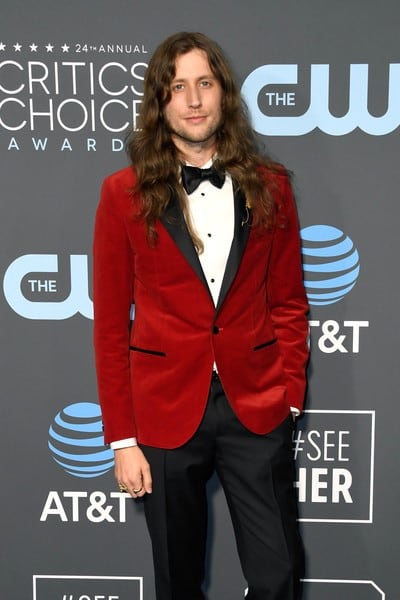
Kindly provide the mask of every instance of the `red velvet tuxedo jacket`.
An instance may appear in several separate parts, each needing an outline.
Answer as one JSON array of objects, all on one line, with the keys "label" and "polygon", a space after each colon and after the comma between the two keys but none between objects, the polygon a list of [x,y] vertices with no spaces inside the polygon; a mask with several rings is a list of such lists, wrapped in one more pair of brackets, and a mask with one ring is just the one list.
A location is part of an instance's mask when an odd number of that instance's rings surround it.
[{"label": "red velvet tuxedo jacket", "polygon": [[[177,202],[173,200],[157,226],[158,243],[153,247],[147,243],[145,225],[138,215],[141,199],[131,194],[136,180],[133,169],[127,168],[108,177],[104,182],[96,219],[94,247],[95,348],[100,402],[102,409],[106,442],[137,436],[140,443],[158,447],[173,448],[183,444],[195,433],[205,409],[214,362],[231,406],[243,425],[257,434],[265,434],[273,429],[288,416],[291,405],[301,410],[305,388],[305,367],[308,355],[307,342],[307,303],[303,286],[297,216],[289,183],[286,174],[269,174],[284,223],[268,230],[252,227],[247,217],[244,197],[239,191],[235,195],[235,231],[218,302],[215,307],[197,256]],[[135,318],[130,322],[131,306],[135,303]]]}]

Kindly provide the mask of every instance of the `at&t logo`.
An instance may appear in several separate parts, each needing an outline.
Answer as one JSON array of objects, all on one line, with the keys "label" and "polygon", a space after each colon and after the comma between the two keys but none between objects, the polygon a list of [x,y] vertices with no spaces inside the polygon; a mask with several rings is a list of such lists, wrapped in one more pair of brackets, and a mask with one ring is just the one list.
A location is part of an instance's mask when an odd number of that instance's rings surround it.
[{"label": "at&t logo", "polygon": [[78,313],[89,319],[93,319],[93,307],[88,290],[88,255],[70,255],[70,274],[69,295],[61,300],[49,299],[52,295],[57,296],[58,290],[57,280],[47,275],[51,273],[59,274],[58,259],[57,254],[27,254],[19,257],[10,264],[4,276],[3,286],[5,298],[12,309],[21,316],[28,319],[60,320],[69,318]]},{"label": "at&t logo", "polygon": [[70,404],[57,414],[49,430],[49,438],[48,445],[54,460],[68,473],[76,477],[91,478],[103,475],[112,468],[114,463],[112,450],[104,446],[101,414],[99,405],[87,402]]},{"label": "at&t logo", "polygon": [[350,238],[340,230],[328,225],[314,225],[302,229],[301,233],[304,279],[304,283],[310,305],[315,306],[332,304],[340,300],[353,289],[359,275],[360,269],[358,252]]},{"label": "at&t logo", "polygon": [[284,85],[298,85],[298,64],[282,64],[280,65],[264,65],[257,68],[248,75],[242,86],[242,92],[251,114],[254,129],[260,134],[281,136],[285,135],[298,136],[304,135],[318,128],[328,135],[339,136],[345,135],[358,128],[370,135],[386,135],[395,130],[400,124],[400,64],[389,64],[388,100],[386,113],[381,116],[373,116],[368,112],[368,90],[369,64],[350,64],[350,72],[347,113],[338,117],[330,113],[330,85],[329,80],[330,68],[329,64],[312,64],[310,76],[309,106],[304,114],[293,116],[274,116],[266,114],[261,110],[259,102],[261,97],[266,101],[267,107],[287,107],[296,105],[296,92],[279,92]]},{"label": "at&t logo", "polygon": [[71,523],[86,521],[97,524],[106,522],[109,523],[125,523],[127,520],[127,502],[134,502],[132,497],[128,493],[114,492],[106,493],[102,491],[94,491],[90,493],[82,490],[71,490],[60,492],[54,490],[50,490],[46,499],[40,517],[41,522],[53,521],[65,523]]},{"label": "at&t logo", "polygon": [[[360,271],[359,255],[352,240],[338,228],[327,225],[314,225],[301,229],[303,267],[305,288],[310,306],[320,307],[335,304],[344,298],[355,287]],[[309,322],[312,331],[318,334],[317,342],[319,350],[327,354],[336,353],[359,353],[360,347],[360,329],[369,327],[369,321],[359,320],[346,320],[341,323],[333,319],[323,321],[312,318]]]},{"label": "at&t logo", "polygon": [[[55,462],[68,474],[78,478],[96,478],[106,473],[114,466],[113,451],[104,446],[100,408],[96,403],[83,402],[69,405],[59,412],[55,417],[49,429],[48,447]],[[40,521],[44,522],[55,519],[65,523],[86,520],[92,523],[115,522],[126,522],[127,516],[127,501],[131,499],[128,493],[114,492],[106,493],[100,490],[90,492],[82,490],[71,490],[60,492],[56,490],[50,490],[46,499],[40,517]]]}]

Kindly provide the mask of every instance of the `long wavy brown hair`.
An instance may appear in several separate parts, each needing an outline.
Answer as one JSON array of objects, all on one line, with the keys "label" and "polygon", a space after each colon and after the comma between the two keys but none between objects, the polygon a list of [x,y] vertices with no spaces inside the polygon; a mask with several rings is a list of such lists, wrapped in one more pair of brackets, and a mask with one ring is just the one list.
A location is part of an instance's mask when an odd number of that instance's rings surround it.
[{"label": "long wavy brown hair", "polygon": [[220,83],[222,90],[222,122],[216,134],[216,157],[214,164],[217,168],[230,173],[235,186],[239,186],[246,198],[247,203],[252,209],[252,225],[269,227],[274,219],[276,205],[273,196],[273,172],[282,171],[280,167],[259,152],[255,136],[250,124],[246,109],[226,58],[218,45],[201,33],[181,32],[168,37],[155,51],[149,63],[144,82],[144,93],[138,130],[131,133],[127,141],[127,152],[136,171],[137,183],[134,191],[139,193],[143,203],[141,215],[145,220],[150,242],[155,243],[157,238],[155,224],[167,206],[173,194],[177,193],[181,207],[197,250],[202,252],[202,244],[191,227],[186,197],[180,184],[180,164],[184,161],[172,139],[163,111],[171,97],[171,84],[175,76],[176,58],[198,48],[206,53],[212,73]]}]

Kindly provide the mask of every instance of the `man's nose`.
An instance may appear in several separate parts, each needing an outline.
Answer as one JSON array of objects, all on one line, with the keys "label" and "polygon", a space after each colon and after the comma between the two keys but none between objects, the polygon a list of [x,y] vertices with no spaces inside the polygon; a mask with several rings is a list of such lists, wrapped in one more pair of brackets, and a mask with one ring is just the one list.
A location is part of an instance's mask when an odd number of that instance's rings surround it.
[{"label": "man's nose", "polygon": [[197,86],[194,86],[189,88],[187,92],[188,96],[187,97],[188,105],[191,107],[196,108],[200,106],[201,104],[201,95],[200,91]]}]

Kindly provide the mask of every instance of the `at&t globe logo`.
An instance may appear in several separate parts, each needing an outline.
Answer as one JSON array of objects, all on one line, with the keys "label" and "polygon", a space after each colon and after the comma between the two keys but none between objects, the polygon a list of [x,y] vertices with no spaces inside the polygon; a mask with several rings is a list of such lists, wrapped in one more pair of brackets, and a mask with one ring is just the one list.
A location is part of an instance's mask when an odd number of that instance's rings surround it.
[{"label": "at&t globe logo", "polygon": [[358,278],[360,269],[358,252],[350,238],[338,228],[327,225],[312,225],[301,230],[304,282],[307,295],[310,305],[319,306],[332,304],[340,300],[353,289]]},{"label": "at&t globe logo", "polygon": [[71,404],[58,413],[49,429],[49,437],[48,446],[52,454],[53,459],[68,473],[76,477],[89,478],[101,476],[111,469],[114,463],[112,450],[105,447],[103,439],[101,414],[99,404],[83,402]]}]

